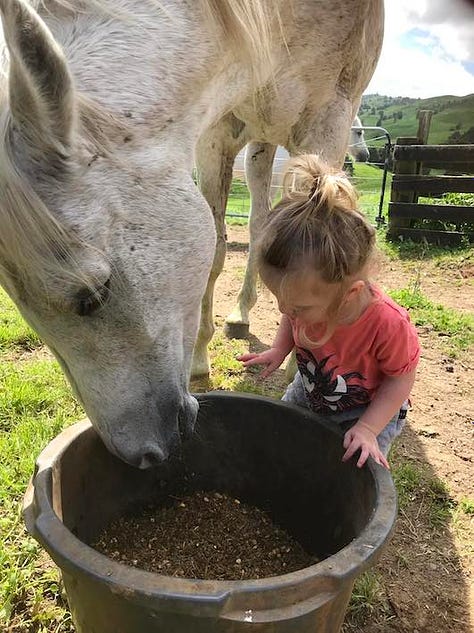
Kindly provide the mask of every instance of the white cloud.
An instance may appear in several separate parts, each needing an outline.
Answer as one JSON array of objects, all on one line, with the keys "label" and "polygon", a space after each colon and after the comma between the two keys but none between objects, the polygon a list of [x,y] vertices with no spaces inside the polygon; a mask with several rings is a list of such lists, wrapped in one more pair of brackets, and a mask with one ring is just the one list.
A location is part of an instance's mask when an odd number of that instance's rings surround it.
[{"label": "white cloud", "polygon": [[[462,95],[474,93],[474,76],[463,66],[463,62],[468,62],[474,60],[474,10],[463,0],[385,0],[386,12],[385,35],[381,58],[373,78],[366,91],[367,93],[376,92],[393,96],[427,97],[445,94]],[[413,29],[418,29],[409,37],[408,35]]]},{"label": "white cloud", "polygon": [[417,15],[417,25],[428,28],[435,35],[439,37],[448,52],[452,52],[456,58],[466,61],[474,60],[474,10],[472,4],[465,0],[431,0],[426,5],[423,11]]}]

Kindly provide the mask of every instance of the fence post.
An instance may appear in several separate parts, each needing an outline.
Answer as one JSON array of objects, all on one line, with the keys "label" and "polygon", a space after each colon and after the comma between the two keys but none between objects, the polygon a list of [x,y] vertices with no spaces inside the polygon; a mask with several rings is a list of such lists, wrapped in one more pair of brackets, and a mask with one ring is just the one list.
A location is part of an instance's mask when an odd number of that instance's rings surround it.
[{"label": "fence post", "polygon": [[418,144],[427,145],[429,133],[432,115],[433,115],[433,111],[429,110],[419,110],[417,113],[417,118],[419,122],[418,126],[418,130],[417,134]]},{"label": "fence post", "polygon": [[[394,160],[393,167],[393,174],[416,175],[417,173],[418,165],[416,161],[404,161]],[[397,238],[397,228],[410,228],[410,218],[397,218],[391,217],[389,212],[389,225],[387,235],[390,238]],[[394,202],[417,203],[417,196],[416,192],[409,191],[408,192],[394,190],[392,183],[390,202]],[[415,145],[419,144],[418,137],[399,137],[396,141],[396,145]]]},{"label": "fence post", "polygon": [[[428,139],[433,111],[429,110],[418,110],[417,115],[418,123],[419,121],[417,136],[419,144],[424,145],[428,144]],[[421,162],[417,163],[417,168],[416,173],[419,175],[423,173],[423,166]],[[429,173],[429,169],[427,173]]]}]

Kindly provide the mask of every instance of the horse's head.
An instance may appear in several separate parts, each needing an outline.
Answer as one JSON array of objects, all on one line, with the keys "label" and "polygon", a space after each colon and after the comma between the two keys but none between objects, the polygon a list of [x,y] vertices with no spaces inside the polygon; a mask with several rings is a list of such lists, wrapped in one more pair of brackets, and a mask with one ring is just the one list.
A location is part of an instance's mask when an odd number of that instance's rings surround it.
[{"label": "horse's head", "polygon": [[144,468],[167,457],[179,444],[182,436],[192,431],[198,406],[187,390],[193,345],[200,313],[200,302],[211,266],[215,239],[210,210],[191,179],[189,164],[177,157],[173,147],[139,138],[135,129],[127,125],[127,118],[113,117],[77,94],[68,65],[52,35],[24,0],[0,0],[5,36],[10,56],[8,73],[9,89],[1,85],[0,207],[0,280],[27,319],[53,350],[97,431],[111,451],[130,463]]},{"label": "horse's head", "polygon": [[353,122],[351,129],[348,148],[351,155],[357,162],[367,162],[370,156],[368,147],[367,146],[364,132],[360,118],[356,116]]}]

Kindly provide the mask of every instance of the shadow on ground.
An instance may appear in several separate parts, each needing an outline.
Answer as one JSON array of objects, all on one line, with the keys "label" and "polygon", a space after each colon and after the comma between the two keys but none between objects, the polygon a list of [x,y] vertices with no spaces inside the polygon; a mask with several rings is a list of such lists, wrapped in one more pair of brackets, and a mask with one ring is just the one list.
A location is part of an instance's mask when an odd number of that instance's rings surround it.
[{"label": "shadow on ground", "polygon": [[399,513],[393,537],[373,571],[371,587],[363,583],[358,595],[354,596],[343,630],[360,633],[444,633],[450,632],[468,633],[473,630],[469,612],[469,589],[466,582],[460,553],[455,542],[454,533],[456,529],[456,502],[451,498],[443,481],[439,479],[426,457],[418,435],[409,422],[391,452],[392,471],[399,497]]}]

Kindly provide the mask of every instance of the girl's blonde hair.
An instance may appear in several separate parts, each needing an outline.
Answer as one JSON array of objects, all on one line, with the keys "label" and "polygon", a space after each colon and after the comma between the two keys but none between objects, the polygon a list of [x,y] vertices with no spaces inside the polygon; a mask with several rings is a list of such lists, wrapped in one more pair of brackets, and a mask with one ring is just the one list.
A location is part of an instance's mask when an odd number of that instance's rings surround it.
[{"label": "girl's blonde hair", "polygon": [[302,155],[289,161],[283,180],[283,192],[281,201],[276,204],[270,215],[259,245],[259,267],[264,278],[267,271],[274,271],[282,274],[282,281],[289,281],[290,274],[304,270],[315,271],[325,283],[340,283],[340,291],[335,305],[331,306],[329,317],[335,323],[333,328],[328,322],[328,332],[334,330],[337,314],[346,289],[344,282],[352,282],[356,274],[364,272],[370,261],[375,249],[375,229],[357,207],[357,193],[343,172],[333,169],[315,155]]}]

